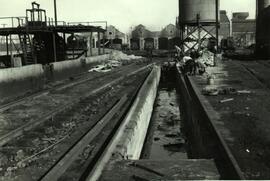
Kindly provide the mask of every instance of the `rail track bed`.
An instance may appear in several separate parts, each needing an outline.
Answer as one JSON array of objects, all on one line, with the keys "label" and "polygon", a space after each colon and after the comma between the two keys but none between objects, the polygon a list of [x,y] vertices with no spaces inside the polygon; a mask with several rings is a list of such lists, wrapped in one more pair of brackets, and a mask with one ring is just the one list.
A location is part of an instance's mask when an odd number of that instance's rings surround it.
[{"label": "rail track bed", "polygon": [[[95,126],[102,117],[121,101],[122,105],[114,112],[113,117],[116,113],[119,117],[128,108],[127,104],[145,78],[149,71],[149,69],[140,65],[134,65],[123,68],[116,73],[94,80],[81,82],[72,87],[61,89],[57,88],[46,95],[42,94],[37,97],[38,101],[34,102],[32,97],[22,101],[20,103],[3,110],[1,115],[9,115],[16,124],[11,125],[7,124],[6,127],[2,127],[1,151],[1,176],[0,180],[38,180],[45,176],[48,171],[77,143],[80,138]],[[93,145],[87,144],[82,149],[81,157],[86,159],[90,155],[100,149],[102,141],[95,141]],[[111,127],[118,122],[116,117],[115,120],[109,123],[107,129],[112,131]],[[55,107],[48,103],[48,96],[57,102]],[[99,131],[99,139],[106,137],[109,133]],[[38,109],[42,109],[44,113],[36,116]],[[14,115],[23,119],[15,121]],[[122,101],[121,97],[126,97],[126,100]],[[25,117],[23,122],[24,114],[30,114]],[[10,135],[9,130],[15,133]],[[45,108],[44,104],[49,106]],[[56,110],[49,111],[54,108]]]},{"label": "rail track bed", "polygon": [[0,133],[0,145],[4,145],[8,141],[13,138],[20,135],[24,129],[25,131],[51,117],[56,113],[64,110],[69,107],[73,104],[91,95],[101,90],[109,87],[119,82],[124,79],[127,75],[138,72],[142,69],[143,65],[132,65],[119,69],[115,69],[115,71],[104,75],[99,77],[99,78],[82,81],[80,80],[72,83],[72,86],[68,85],[57,87],[48,92],[38,94],[38,95],[28,97],[20,101],[16,101],[12,104],[0,109],[0,126],[1,124]]}]

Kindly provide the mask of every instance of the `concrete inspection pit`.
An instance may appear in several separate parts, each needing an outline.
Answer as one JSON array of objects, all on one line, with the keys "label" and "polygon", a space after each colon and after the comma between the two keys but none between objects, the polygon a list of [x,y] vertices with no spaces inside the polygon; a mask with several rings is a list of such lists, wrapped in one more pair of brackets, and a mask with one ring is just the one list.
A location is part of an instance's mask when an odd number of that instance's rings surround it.
[{"label": "concrete inspection pit", "polygon": [[[189,157],[189,150],[192,146],[185,134],[184,127],[184,121],[179,110],[181,102],[179,89],[177,88],[176,69],[174,63],[165,63],[162,68],[156,67],[152,72],[140,90],[144,90],[144,86],[147,86],[146,92],[151,92],[151,94],[144,93],[144,95],[138,94],[139,102],[137,105],[147,104],[153,108],[147,108],[148,111],[142,112],[138,111],[138,117],[140,122],[147,122],[147,124],[133,123],[127,123],[123,128],[122,134],[108,151],[107,159],[100,162],[104,164],[94,172],[93,177],[89,177],[89,180],[100,180],[104,181],[115,180],[156,180],[160,179],[164,180],[203,179],[221,179],[220,174],[215,162],[214,158],[195,158]],[[101,175],[94,175],[99,171]],[[153,81],[158,83],[153,85]]]}]

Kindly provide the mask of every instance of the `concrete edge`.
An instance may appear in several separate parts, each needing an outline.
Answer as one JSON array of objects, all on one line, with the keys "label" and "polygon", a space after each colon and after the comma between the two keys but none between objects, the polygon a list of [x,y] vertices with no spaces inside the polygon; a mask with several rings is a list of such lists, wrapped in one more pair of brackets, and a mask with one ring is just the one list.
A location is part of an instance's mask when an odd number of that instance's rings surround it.
[{"label": "concrete edge", "polygon": [[214,121],[219,119],[218,113],[214,110],[214,109],[207,99],[201,94],[201,92],[193,80],[192,77],[186,76],[185,81],[189,90],[187,91],[190,93],[191,97],[199,106],[201,108],[207,119],[206,121],[208,122],[211,127],[212,131],[215,133],[218,140],[218,145],[220,152],[219,154],[223,154],[221,156],[224,160],[222,161],[226,161],[227,166],[230,166],[230,168],[227,168],[232,175],[233,179],[239,179],[243,180],[245,179],[241,170],[236,160],[230,150],[227,144],[215,125]]},{"label": "concrete edge", "polygon": [[[154,66],[150,74],[142,86],[137,96],[130,109],[110,143],[105,150],[101,158],[95,166],[91,172],[86,180],[91,181],[97,181],[101,175],[104,168],[112,164],[116,161],[122,160],[126,158],[132,153],[133,158],[139,157],[139,153],[140,153],[143,145],[147,130],[148,124],[149,124],[156,95],[160,77],[161,73],[160,67]],[[145,132],[142,133],[142,138],[137,141],[133,142],[133,138],[138,139],[134,137],[138,132],[138,126],[147,125]],[[135,150],[128,150],[132,147],[130,146],[131,141],[137,149]],[[147,109],[147,111],[142,110],[150,106],[151,110]],[[110,159],[110,164],[108,163]],[[140,123],[135,122],[139,121]],[[138,147],[141,145],[141,148]]]}]

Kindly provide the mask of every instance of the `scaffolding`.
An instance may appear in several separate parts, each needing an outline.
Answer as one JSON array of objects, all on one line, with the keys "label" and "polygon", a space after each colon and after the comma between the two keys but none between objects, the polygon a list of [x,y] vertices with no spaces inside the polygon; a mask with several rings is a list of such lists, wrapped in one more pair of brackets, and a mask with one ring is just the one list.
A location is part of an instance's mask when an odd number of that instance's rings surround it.
[{"label": "scaffolding", "polygon": [[[40,63],[44,64],[52,62],[65,60],[67,56],[66,55],[66,34],[72,35],[75,33],[97,33],[99,37],[104,36],[107,28],[107,22],[103,21],[87,22],[75,22],[69,23],[62,21],[55,22],[52,18],[47,17],[46,10],[40,8],[40,4],[33,2],[31,9],[26,9],[26,16],[16,17],[0,17],[0,22],[3,22],[3,27],[0,28],[0,36],[2,36],[1,42],[5,36],[5,55],[0,56],[0,62],[4,63],[7,66],[11,66],[12,59],[14,55],[14,49],[16,49],[16,55],[22,58],[23,65],[33,64]],[[106,24],[104,28],[100,26],[95,26],[92,24],[96,24],[101,23]],[[99,54],[101,54],[101,43],[98,43]]]}]

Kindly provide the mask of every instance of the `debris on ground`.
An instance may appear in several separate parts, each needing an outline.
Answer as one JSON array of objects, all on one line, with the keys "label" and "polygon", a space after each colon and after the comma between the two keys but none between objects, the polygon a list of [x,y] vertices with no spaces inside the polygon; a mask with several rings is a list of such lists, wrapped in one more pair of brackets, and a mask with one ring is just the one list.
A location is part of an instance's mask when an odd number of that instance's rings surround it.
[{"label": "debris on ground", "polygon": [[216,88],[209,88],[207,87],[203,89],[202,92],[203,95],[216,96],[219,94],[219,90]]},{"label": "debris on ground", "polygon": [[24,151],[22,150],[18,150],[16,154],[15,160],[18,161],[22,160],[25,156]]},{"label": "debris on ground", "polygon": [[222,95],[233,95],[237,94],[237,90],[235,88],[229,87],[228,88],[224,88],[220,90],[219,89],[219,94]]},{"label": "debris on ground", "polygon": [[112,69],[123,65],[125,61],[135,60],[143,58],[144,57],[139,56],[131,55],[124,54],[123,52],[119,51],[115,51],[110,53],[110,59],[103,64],[95,66],[96,67],[94,67],[87,71],[90,72],[108,72],[112,70]]},{"label": "debris on ground", "polygon": [[206,49],[204,50],[202,50],[202,55],[203,56],[199,57],[200,61],[206,65],[207,66],[212,66],[216,65],[214,63],[214,53],[211,52]]},{"label": "debris on ground", "polygon": [[0,167],[6,165],[8,162],[9,161],[7,156],[2,153],[0,153]]},{"label": "debris on ground", "polygon": [[209,85],[213,85],[215,81],[215,76],[213,75],[208,75],[207,78],[207,84]]},{"label": "debris on ground", "polygon": [[107,64],[108,65],[105,64],[103,65],[98,65],[94,67],[87,71],[90,72],[104,72],[102,73],[107,72],[108,72],[112,70],[112,68]]},{"label": "debris on ground", "polygon": [[202,94],[205,95],[211,96],[224,95],[234,95],[247,94],[251,94],[252,92],[248,90],[236,90],[235,88],[231,87],[219,88],[209,87],[205,87],[204,89],[203,87]]},{"label": "debris on ground", "polygon": [[229,102],[234,100],[234,98],[227,98],[229,99],[225,99],[218,101],[221,103]]},{"label": "debris on ground", "polygon": [[251,94],[252,92],[248,90],[238,90],[237,93],[240,94]]},{"label": "debris on ground", "polygon": [[125,60],[134,60],[144,58],[140,56],[130,55],[124,54],[123,52],[119,51],[115,51],[111,53],[110,58],[112,60],[120,61]]}]

